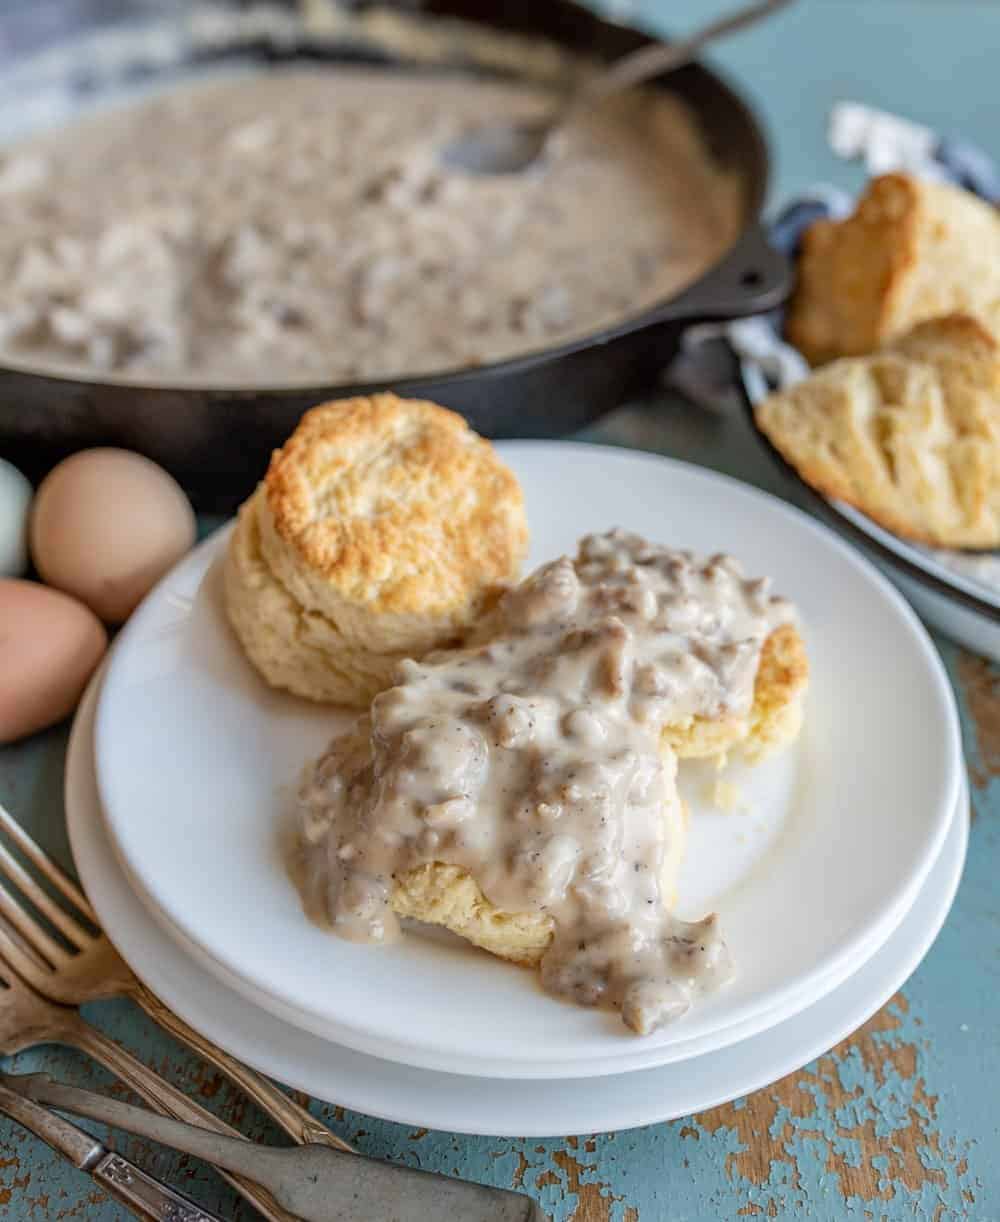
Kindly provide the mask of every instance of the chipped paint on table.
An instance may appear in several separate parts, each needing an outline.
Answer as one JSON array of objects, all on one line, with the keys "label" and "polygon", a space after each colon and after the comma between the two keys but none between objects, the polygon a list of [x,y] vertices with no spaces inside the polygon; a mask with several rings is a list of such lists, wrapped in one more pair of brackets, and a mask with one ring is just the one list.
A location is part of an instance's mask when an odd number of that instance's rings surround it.
[{"label": "chipped paint on table", "polygon": [[[955,908],[927,959],[901,993],[863,1027],[824,1057],[763,1091],[692,1117],[633,1131],[544,1140],[473,1138],[382,1122],[313,1101],[314,1112],[369,1155],[528,1191],[557,1222],[677,1222],[748,1218],[969,1219],[1000,1222],[1000,1123],[995,1102],[1000,1093],[997,1029],[1000,1018],[1000,904],[995,881],[1000,871],[1000,669],[939,640],[946,665],[957,687],[973,793],[974,821],[969,859]],[[659,402],[619,411],[589,434],[593,439],[668,451],[742,473],[756,482],[789,495],[733,415],[711,419],[691,408]],[[75,1218],[109,1222],[129,1216],[29,1136],[0,1118],[0,1218]],[[253,1136],[277,1136],[215,1073],[178,1049],[125,1002],[87,1006],[86,1014],[160,1070]],[[63,862],[68,862],[60,799],[64,728],[0,751],[0,797]],[[120,1136],[117,1149],[228,1218],[249,1219],[253,1214],[198,1163]],[[45,1069],[73,1082],[116,1089],[107,1077],[74,1054],[47,1049],[16,1058],[17,1069]]]},{"label": "chipped paint on table", "polygon": [[[1000,888],[1000,669],[939,640],[959,701],[973,793],[973,823],[968,863],[954,910],[928,957],[901,992],[860,1030],[817,1061],[754,1095],[682,1120],[627,1132],[544,1140],[473,1138],[386,1123],[312,1101],[312,1110],[369,1155],[528,1191],[557,1222],[696,1222],[748,1218],[865,1219],[869,1222],[956,1218],[1000,1222]],[[720,51],[718,58],[746,81],[777,132],[780,183],[787,188],[837,172],[822,148],[823,115],[834,96],[852,96],[895,108],[986,140],[996,128],[995,47],[1000,39],[1000,11],[993,5],[925,0],[803,0],[784,20],[783,71],[773,72],[768,32],[754,31]],[[592,439],[670,453],[736,474],[793,500],[796,493],[776,474],[735,413],[697,411],[663,395],[639,407],[623,409],[589,432]],[[130,1215],[33,1138],[0,1117],[0,1218],[123,1222]],[[68,864],[61,800],[65,728],[0,751],[0,798],[51,852]],[[126,1002],[87,1006],[87,1017],[253,1137],[276,1135],[222,1080],[159,1033]],[[197,1162],[117,1134],[118,1150],[228,1219],[249,1220],[253,1213]],[[45,1069],[71,1082],[120,1091],[108,1077],[72,1052],[45,1049],[16,1058],[16,1069]],[[925,82],[937,72],[935,50],[957,30],[950,14],[961,11],[964,56],[961,77],[949,74],[949,89],[928,93]],[[680,28],[724,0],[672,0],[671,18]],[[665,17],[666,0],[608,5],[649,19]],[[822,45],[838,73],[814,72],[805,45]],[[905,34],[907,57],[902,63],[899,39]]]}]

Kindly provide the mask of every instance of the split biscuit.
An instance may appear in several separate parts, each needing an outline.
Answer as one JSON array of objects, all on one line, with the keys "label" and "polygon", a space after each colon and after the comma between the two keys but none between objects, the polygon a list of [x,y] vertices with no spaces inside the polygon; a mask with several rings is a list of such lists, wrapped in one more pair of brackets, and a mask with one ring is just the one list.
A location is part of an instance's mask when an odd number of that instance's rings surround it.
[{"label": "split biscuit", "polygon": [[973,316],[953,315],[923,323],[871,356],[842,359],[822,368],[800,384],[769,397],[754,410],[759,427],[803,479],[824,495],[850,504],[893,533],[930,546],[983,549],[1000,547],[1000,345]]},{"label": "split biscuit", "polygon": [[[675,775],[677,758],[723,756],[738,745],[754,761],[793,741],[800,730],[808,675],[808,663],[804,643],[795,625],[787,624],[774,630],[763,646],[755,684],[752,707],[746,717],[721,721],[697,718],[665,728],[661,739],[664,764]],[[508,913],[491,904],[469,872],[452,864],[433,862],[414,868],[396,880],[390,902],[397,915],[441,926],[491,953],[526,967],[537,966],[552,940],[555,925],[550,915],[533,912]],[[660,889],[670,907],[675,901],[677,880],[685,849],[687,813],[672,780],[671,796],[662,813],[667,823],[666,848],[660,872]]]},{"label": "split biscuit", "polygon": [[995,334],[1000,334],[1000,216],[994,207],[960,188],[896,173],[874,178],[851,216],[841,221],[819,220],[805,233],[798,268],[798,282],[788,315],[787,338],[813,365],[820,365],[839,357],[867,354],[923,321],[955,312],[969,313]]}]

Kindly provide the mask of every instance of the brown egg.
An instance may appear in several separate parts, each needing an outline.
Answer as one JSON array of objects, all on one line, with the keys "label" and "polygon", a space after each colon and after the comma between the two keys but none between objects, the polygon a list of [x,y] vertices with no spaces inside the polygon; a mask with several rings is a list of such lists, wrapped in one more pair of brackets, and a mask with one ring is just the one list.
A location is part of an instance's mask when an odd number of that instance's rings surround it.
[{"label": "brown egg", "polygon": [[102,624],[86,606],[68,596],[34,582],[0,578],[0,743],[9,743],[59,721],[74,710],[89,679],[105,652],[108,637]]},{"label": "brown egg", "polygon": [[195,542],[195,518],[184,492],[168,473],[147,458],[125,450],[104,448],[78,452],[55,467],[40,485],[33,504],[30,523],[31,556],[40,575],[49,584],[80,599],[107,623],[122,623],[151,588]]}]

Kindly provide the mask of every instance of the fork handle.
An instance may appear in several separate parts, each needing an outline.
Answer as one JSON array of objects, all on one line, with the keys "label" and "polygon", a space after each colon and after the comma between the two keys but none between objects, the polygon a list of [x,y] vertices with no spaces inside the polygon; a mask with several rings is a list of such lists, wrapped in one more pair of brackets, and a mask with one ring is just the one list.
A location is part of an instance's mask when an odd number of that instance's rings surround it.
[{"label": "fork handle", "polygon": [[96,1139],[55,1113],[19,1093],[0,1085],[0,1110],[33,1133],[80,1170],[89,1175],[111,1196],[119,1200],[145,1222],[223,1222],[218,1216],[202,1209],[188,1198],[151,1176],[116,1153],[110,1152]]},{"label": "fork handle", "polygon": [[[62,1019],[60,1035],[62,1041],[91,1057],[111,1072],[159,1112],[223,1134],[238,1137],[244,1136],[164,1080],[118,1044],[90,1025],[74,1010]],[[280,1206],[268,1192],[245,1177],[219,1170],[219,1175],[270,1222],[299,1222],[294,1216]]]},{"label": "fork handle", "polygon": [[239,1089],[251,1099],[298,1144],[321,1144],[346,1152],[355,1152],[353,1148],[267,1079],[249,1067],[244,1065],[201,1035],[175,1014],[150,990],[139,981],[128,994],[162,1029],[213,1065]]},{"label": "fork handle", "polygon": [[216,1215],[207,1213],[181,1194],[176,1192],[116,1153],[108,1152],[89,1172],[94,1181],[110,1195],[128,1207],[136,1216],[149,1222],[220,1222]]}]

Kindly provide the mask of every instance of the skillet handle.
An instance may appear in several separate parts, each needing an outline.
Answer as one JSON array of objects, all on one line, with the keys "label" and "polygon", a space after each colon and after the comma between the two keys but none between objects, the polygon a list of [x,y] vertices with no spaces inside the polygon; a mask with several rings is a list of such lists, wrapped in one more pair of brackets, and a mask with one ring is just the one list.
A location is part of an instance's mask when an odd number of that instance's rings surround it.
[{"label": "skillet handle", "polygon": [[746,231],[726,257],[703,277],[657,311],[653,321],[657,323],[670,320],[699,321],[716,321],[766,312],[783,304],[790,294],[794,279],[793,267],[789,259],[770,245],[762,228],[756,225]]}]

